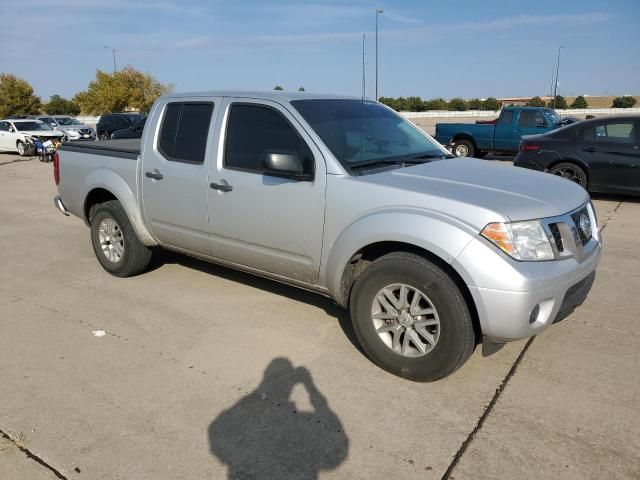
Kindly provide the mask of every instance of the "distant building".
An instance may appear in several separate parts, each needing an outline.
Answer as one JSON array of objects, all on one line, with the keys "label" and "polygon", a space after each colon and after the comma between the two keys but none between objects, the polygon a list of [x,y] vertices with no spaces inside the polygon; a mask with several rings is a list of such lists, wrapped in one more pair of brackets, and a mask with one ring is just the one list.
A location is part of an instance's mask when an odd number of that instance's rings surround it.
[{"label": "distant building", "polygon": [[[525,106],[528,102],[532,100],[533,97],[511,97],[507,98],[497,98],[502,107],[513,105],[518,106]],[[552,101],[553,97],[549,96],[540,97],[543,101],[548,102]]]}]

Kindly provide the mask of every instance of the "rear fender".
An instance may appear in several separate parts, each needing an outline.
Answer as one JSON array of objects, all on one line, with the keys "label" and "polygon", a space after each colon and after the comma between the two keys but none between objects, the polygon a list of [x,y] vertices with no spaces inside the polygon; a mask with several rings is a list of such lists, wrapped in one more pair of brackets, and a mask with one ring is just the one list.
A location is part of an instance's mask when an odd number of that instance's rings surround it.
[{"label": "rear fender", "polygon": [[[149,246],[157,245],[157,241],[153,237],[145,225],[142,218],[137,197],[124,179],[113,171],[105,168],[100,168],[91,172],[87,179],[88,188],[84,197],[85,207],[88,196],[94,189],[103,189],[108,191],[113,194],[123,207],[139,239],[144,245]],[[87,224],[89,220],[85,218]]]}]

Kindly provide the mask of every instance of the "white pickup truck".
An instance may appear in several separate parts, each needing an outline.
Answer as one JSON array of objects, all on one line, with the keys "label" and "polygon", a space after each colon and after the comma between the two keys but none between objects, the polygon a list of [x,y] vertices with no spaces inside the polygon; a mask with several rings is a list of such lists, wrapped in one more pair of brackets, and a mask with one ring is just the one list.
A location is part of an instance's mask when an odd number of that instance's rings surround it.
[{"label": "white pickup truck", "polygon": [[324,294],[350,310],[355,332],[368,356],[385,370],[412,380],[429,381],[449,375],[463,364],[483,337],[487,346],[536,335],[582,303],[592,285],[602,246],[589,196],[580,186],[558,177],[471,159],[453,158],[441,145],[409,122],[381,104],[355,98],[298,93],[208,92],[162,96],[151,109],[141,140],[116,140],[64,145],[54,159],[54,173],[59,192],[54,204],[64,213],[81,217],[90,227],[94,251],[103,268],[115,276],[132,276],[145,270],[156,245]]}]

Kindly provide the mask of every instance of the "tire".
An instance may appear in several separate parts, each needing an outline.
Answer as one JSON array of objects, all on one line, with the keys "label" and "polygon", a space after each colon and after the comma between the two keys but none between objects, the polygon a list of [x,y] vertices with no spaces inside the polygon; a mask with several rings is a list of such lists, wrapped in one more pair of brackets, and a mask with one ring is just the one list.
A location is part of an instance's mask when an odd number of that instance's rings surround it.
[{"label": "tire", "polygon": [[567,162],[563,162],[555,165],[549,170],[549,173],[568,179],[580,185],[586,190],[588,189],[588,178],[584,169],[576,164]]},{"label": "tire", "polygon": [[27,147],[24,142],[23,142],[19,140],[16,143],[16,149],[19,156],[23,157],[27,155]]},{"label": "tire", "polygon": [[146,269],[151,259],[152,254],[151,250],[139,241],[127,216],[120,202],[113,200],[92,207],[91,224],[91,239],[95,255],[104,269],[111,274],[118,277],[127,277],[137,275]]},{"label": "tire", "polygon": [[98,135],[98,139],[101,140],[108,140],[109,138],[109,136],[107,132],[102,132]]},{"label": "tire", "polygon": [[[392,374],[415,381],[432,381],[448,376],[464,364],[474,350],[476,337],[473,326],[471,314],[462,293],[448,274],[435,264],[418,255],[405,252],[395,252],[383,256],[371,263],[355,282],[350,299],[350,312],[356,335],[368,357],[376,364]],[[403,283],[407,292],[404,313],[395,319],[373,320],[375,316],[386,316],[390,310],[378,310],[383,305],[378,299],[386,300],[388,305],[394,306],[382,292]],[[419,338],[424,344],[426,352],[420,351],[410,340],[405,351],[405,339],[409,330],[413,329],[410,339],[426,328],[433,343],[424,342],[426,338],[419,334]],[[417,291],[422,296],[419,303],[406,309],[408,303],[412,304]],[[426,312],[429,305],[436,311],[432,314]],[[396,333],[388,331],[379,334],[379,329],[385,330],[394,329]],[[394,297],[397,301],[402,299],[400,291]],[[424,327],[422,322],[432,322],[430,326]],[[397,334],[399,346],[393,342]],[[423,311],[425,315],[413,315]],[[416,322],[411,326],[411,318]],[[433,325],[436,320],[440,325]]]},{"label": "tire", "polygon": [[464,139],[459,139],[454,142],[452,150],[453,154],[459,157],[474,157],[476,149],[474,145],[471,141]]}]

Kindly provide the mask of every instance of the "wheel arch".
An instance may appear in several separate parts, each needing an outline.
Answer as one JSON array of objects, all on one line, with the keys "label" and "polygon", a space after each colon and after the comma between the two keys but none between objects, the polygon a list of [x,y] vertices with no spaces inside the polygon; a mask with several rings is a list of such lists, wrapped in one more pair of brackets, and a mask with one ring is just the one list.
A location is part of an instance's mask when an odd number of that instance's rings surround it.
[{"label": "wheel arch", "polygon": [[472,144],[477,151],[478,148],[476,142],[474,138],[470,133],[462,132],[463,133],[458,133],[452,138],[452,142],[454,142],[460,140],[466,140],[472,143]]},{"label": "wheel arch", "polygon": [[558,157],[560,158],[555,159],[546,166],[546,172],[549,173],[552,168],[557,165],[561,163],[566,163],[573,164],[581,168],[585,173],[587,177],[587,185],[591,182],[592,177],[592,173],[590,168],[588,164],[583,161],[573,157],[568,158],[564,158]]}]

